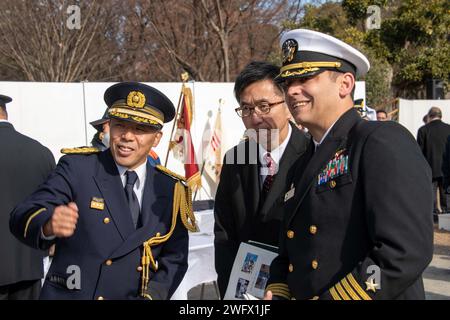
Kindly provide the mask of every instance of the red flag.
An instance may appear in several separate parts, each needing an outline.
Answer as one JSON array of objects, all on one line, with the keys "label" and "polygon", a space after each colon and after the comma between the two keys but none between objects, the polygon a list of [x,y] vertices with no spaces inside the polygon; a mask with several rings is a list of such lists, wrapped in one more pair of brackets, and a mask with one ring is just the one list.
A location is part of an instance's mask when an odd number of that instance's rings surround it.
[{"label": "red flag", "polygon": [[171,148],[174,153],[175,158],[183,162],[185,169],[185,175],[188,185],[192,190],[196,190],[201,187],[201,178],[196,159],[194,147],[191,136],[190,130],[193,119],[193,102],[191,90],[183,84],[182,86],[180,114],[178,116],[176,133],[174,139],[171,143]]}]

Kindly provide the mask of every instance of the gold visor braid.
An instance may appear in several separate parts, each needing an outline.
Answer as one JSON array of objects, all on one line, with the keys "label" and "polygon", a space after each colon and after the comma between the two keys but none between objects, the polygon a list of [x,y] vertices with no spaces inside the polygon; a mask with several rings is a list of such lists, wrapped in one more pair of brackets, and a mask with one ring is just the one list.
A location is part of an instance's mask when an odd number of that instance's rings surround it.
[{"label": "gold visor braid", "polygon": [[281,73],[288,70],[297,69],[301,69],[322,68],[340,68],[342,64],[341,62],[328,62],[324,61],[326,62],[303,62],[299,63],[291,64],[284,66],[280,69]]}]

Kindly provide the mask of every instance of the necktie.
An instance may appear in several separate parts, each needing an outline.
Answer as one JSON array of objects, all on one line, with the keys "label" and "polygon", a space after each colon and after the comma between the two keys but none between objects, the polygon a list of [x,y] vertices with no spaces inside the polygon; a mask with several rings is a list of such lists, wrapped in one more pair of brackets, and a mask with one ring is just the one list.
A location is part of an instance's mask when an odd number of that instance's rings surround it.
[{"label": "necktie", "polygon": [[140,214],[140,207],[139,202],[135,193],[133,190],[134,185],[138,177],[135,171],[127,171],[126,174],[127,181],[126,182],[125,188],[125,192],[128,202],[128,203],[132,216],[133,223],[135,227],[135,229],[138,225],[139,218]]},{"label": "necktie", "polygon": [[270,153],[266,153],[263,158],[266,162],[267,172],[268,173],[264,181],[263,186],[263,199],[265,199],[270,189],[274,179],[276,171],[276,164],[272,157],[271,157]]}]

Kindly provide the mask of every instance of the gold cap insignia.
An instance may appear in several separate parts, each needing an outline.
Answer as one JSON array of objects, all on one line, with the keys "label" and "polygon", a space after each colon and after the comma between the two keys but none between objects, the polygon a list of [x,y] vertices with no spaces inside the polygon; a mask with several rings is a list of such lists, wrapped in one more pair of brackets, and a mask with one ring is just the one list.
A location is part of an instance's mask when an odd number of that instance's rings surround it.
[{"label": "gold cap insignia", "polygon": [[138,91],[133,91],[129,93],[127,97],[127,105],[130,107],[139,108],[143,108],[145,104],[146,100],[145,95],[142,93]]},{"label": "gold cap insignia", "polygon": [[298,44],[296,40],[292,39],[289,39],[285,41],[282,46],[283,56],[283,64],[287,63],[292,61],[296,52],[298,48]]}]

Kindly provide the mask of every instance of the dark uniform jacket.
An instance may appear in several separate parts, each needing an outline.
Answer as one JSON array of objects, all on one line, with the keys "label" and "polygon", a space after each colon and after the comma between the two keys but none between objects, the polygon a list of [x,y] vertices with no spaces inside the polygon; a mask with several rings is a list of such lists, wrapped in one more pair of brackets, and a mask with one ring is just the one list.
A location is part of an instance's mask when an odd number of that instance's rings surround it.
[{"label": "dark uniform jacket", "polygon": [[286,193],[284,210],[286,214],[281,235],[280,254],[271,264],[269,284],[266,289],[271,290],[276,297],[303,299],[424,299],[422,272],[432,259],[433,243],[431,172],[415,140],[406,129],[394,122],[370,122],[362,120],[355,109],[350,109],[336,122],[329,134],[315,152],[313,143],[303,158],[298,162],[294,179],[294,188]]},{"label": "dark uniform jacket", "polygon": [[[176,180],[162,173],[147,163],[147,174],[142,201],[141,217],[143,226],[135,230],[131,214],[117,168],[109,149],[103,152],[87,155],[71,155],[62,157],[50,178],[30,197],[16,208],[12,214],[10,225],[13,233],[25,243],[35,248],[46,248],[53,242],[41,240],[41,229],[53,212],[55,207],[73,201],[78,205],[79,215],[76,230],[71,237],[57,239],[54,257],[41,293],[41,299],[134,299],[139,297],[141,286],[141,251],[143,242],[153,237],[167,234],[172,224],[173,191]],[[167,242],[152,248],[152,254],[158,265],[157,272],[151,269],[148,293],[154,299],[168,299],[180,283],[187,269],[188,239],[187,231],[178,217],[175,230]],[[71,266],[77,266],[81,272],[80,289],[69,287],[67,283],[72,281],[74,272]]]},{"label": "dark uniform jacket", "polygon": [[447,194],[450,194],[450,143],[450,136],[448,136],[447,140],[443,157],[442,169],[443,175],[443,181],[444,189]]},{"label": "dark uniform jacket", "polygon": [[[264,203],[260,198],[261,189],[259,168],[257,154],[257,143],[246,141],[231,149],[225,157],[215,201],[215,264],[218,277],[218,284],[222,298],[225,293],[234,260],[241,242],[252,240],[278,247],[279,233],[282,219],[285,212],[281,207],[283,203],[280,199],[288,177],[288,170],[305,151],[308,145],[308,138],[296,127],[292,125],[292,134],[280,161],[278,171]],[[249,160],[249,148],[253,148],[253,158]]]},{"label": "dark uniform jacket", "polygon": [[0,286],[7,285],[24,281],[41,279],[43,275],[43,257],[45,252],[28,247],[16,239],[9,230],[9,223],[10,213],[14,207],[32,193],[44,181],[55,166],[55,161],[50,150],[43,146],[38,142],[16,131],[11,123],[5,122],[0,122],[0,221],[0,256],[2,260],[0,264]]},{"label": "dark uniform jacket", "polygon": [[438,178],[443,177],[442,166],[446,143],[448,138],[450,134],[450,125],[445,123],[440,120],[434,120],[421,127],[418,131],[417,140],[424,155],[432,169],[432,178]]}]

